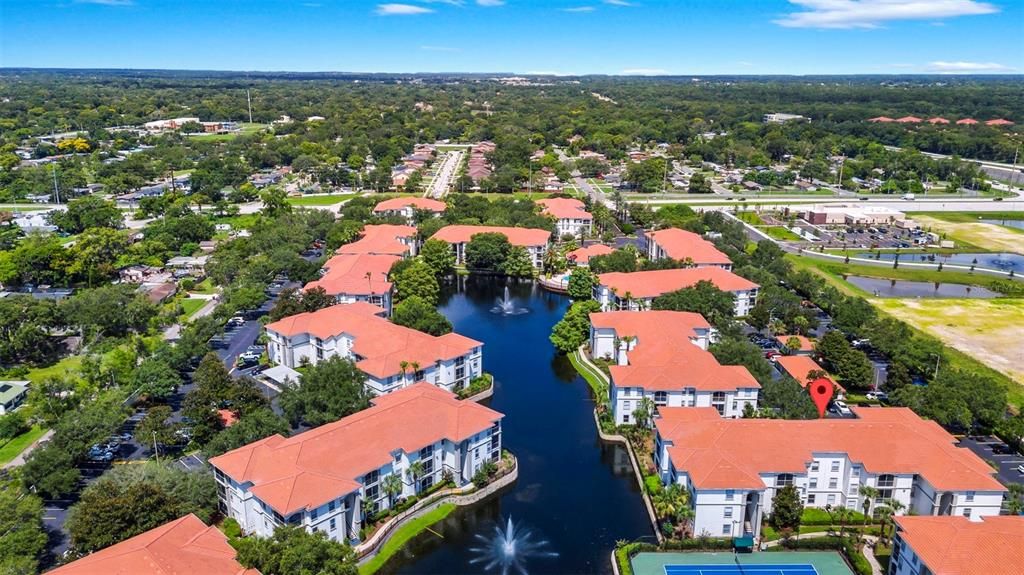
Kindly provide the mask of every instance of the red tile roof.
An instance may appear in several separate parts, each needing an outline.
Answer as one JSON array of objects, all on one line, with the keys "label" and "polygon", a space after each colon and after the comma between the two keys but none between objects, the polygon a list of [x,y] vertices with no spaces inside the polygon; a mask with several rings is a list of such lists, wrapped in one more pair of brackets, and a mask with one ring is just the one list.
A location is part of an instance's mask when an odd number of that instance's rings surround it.
[{"label": "red tile roof", "polygon": [[1024,566],[1024,516],[989,516],[975,522],[961,516],[898,516],[895,520],[902,531],[901,536],[931,573],[938,575],[1018,575]]},{"label": "red tile roof", "polygon": [[214,527],[207,527],[196,515],[190,514],[106,548],[49,572],[55,575],[260,575],[256,569],[246,569],[236,561],[236,551],[228,544],[226,536]]},{"label": "red tile roof", "polygon": [[956,447],[954,438],[932,421],[923,420],[907,408],[852,408],[858,419],[781,420],[769,419],[721,419],[713,408],[683,408],[661,407],[655,425],[661,437],[674,443],[668,450],[676,469],[687,473],[697,488],[714,489],[737,488],[764,488],[758,473],[805,473],[814,453],[846,453],[852,461],[862,464],[869,473],[918,474],[939,491],[971,490],[1001,492],[1007,490],[993,478],[994,469],[967,449]]},{"label": "red tile roof", "polygon": [[878,123],[885,123],[894,122],[895,120],[891,118],[884,116],[877,117],[868,119],[869,122]]},{"label": "red tile roof", "polygon": [[928,122],[934,124],[947,124],[951,123],[947,119],[940,117],[934,117],[930,119],[929,118]]},{"label": "red tile roof", "polygon": [[599,275],[599,284],[615,289],[618,297],[623,297],[628,293],[635,298],[650,298],[691,286],[702,280],[713,282],[720,290],[733,292],[757,289],[758,285],[731,272],[718,267],[702,267],[700,268],[689,268],[632,272],[612,272]]},{"label": "red tile roof", "polygon": [[896,122],[901,123],[918,123],[922,122],[922,119],[917,117],[911,116],[908,116],[897,119]]},{"label": "red tile roof", "polygon": [[297,314],[267,325],[266,329],[287,337],[303,334],[308,334],[324,339],[346,334],[353,338],[352,352],[363,358],[355,364],[363,372],[380,378],[400,374],[402,362],[415,362],[424,369],[440,360],[449,360],[466,354],[483,343],[455,333],[434,336],[409,328],[395,324],[379,316],[385,310],[364,302],[341,304],[315,311]]},{"label": "red tile roof", "polygon": [[397,211],[411,206],[416,209],[429,211],[435,213],[443,213],[447,206],[445,202],[421,197],[400,197],[382,201],[375,206],[374,212],[379,213],[390,211]]},{"label": "red tile roof", "polygon": [[584,247],[568,252],[566,255],[568,260],[578,263],[588,263],[590,258],[595,256],[611,254],[614,250],[610,247],[603,244],[594,244],[589,246]]},{"label": "red tile roof", "polygon": [[609,369],[614,384],[619,387],[641,387],[648,391],[668,391],[692,388],[701,391],[726,391],[741,388],[760,388],[759,384],[743,366],[721,366],[712,354],[693,344],[691,340],[697,337],[696,329],[709,330],[711,325],[698,313],[654,310],[650,311],[626,311],[598,312],[588,315],[594,328],[612,328],[618,338],[630,336],[636,338],[635,347],[627,353],[629,365],[611,365]]},{"label": "red tile roof", "polygon": [[542,213],[558,219],[592,219],[592,215],[584,210],[584,203],[580,200],[569,198],[549,198],[537,200],[536,203],[542,207]]},{"label": "red tile roof", "polygon": [[799,335],[776,335],[776,341],[783,345],[787,345],[788,341],[792,338],[796,338],[800,344],[799,348],[792,351],[809,351],[814,349],[814,344],[810,339],[805,336]]},{"label": "red tile roof", "polygon": [[391,462],[395,451],[413,452],[443,439],[459,442],[489,428],[504,415],[475,402],[458,400],[455,395],[428,383],[422,382],[374,399],[372,407],[290,438],[274,435],[211,459],[211,464],[238,482],[253,482],[251,493],[283,515],[313,508],[359,489],[362,476]]},{"label": "red tile roof", "polygon": [[543,229],[490,226],[458,225],[450,225],[442,228],[432,236],[432,239],[439,239],[451,243],[466,243],[470,241],[473,235],[484,233],[499,233],[506,236],[512,245],[527,247],[546,245],[550,238],[551,232]]},{"label": "red tile roof", "polygon": [[380,295],[390,292],[393,283],[388,280],[388,274],[393,264],[403,258],[393,255],[361,254],[340,254],[334,256],[324,264],[325,274],[318,280],[308,283],[303,289],[307,291],[316,287],[322,287],[330,295],[346,294],[355,295]]},{"label": "red tile roof", "polygon": [[999,118],[998,119],[994,119],[986,121],[985,124],[988,126],[1005,126],[1012,125],[1015,123],[1005,119]]},{"label": "red tile roof", "polygon": [[401,242],[398,238],[414,238],[418,232],[414,226],[381,224],[382,225],[366,225],[362,231],[360,240],[344,245],[336,250],[336,254],[364,254],[404,256],[410,252],[410,247],[406,244]]},{"label": "red tile roof", "polygon": [[955,123],[958,125],[973,125],[978,124],[978,121],[974,119],[970,118],[965,118],[960,120],[959,120]]},{"label": "red tile roof", "polygon": [[733,262],[711,242],[706,240],[696,233],[675,228],[668,228],[661,230],[646,233],[648,241],[652,241],[662,248],[668,257],[680,261],[691,260],[694,265],[725,265]]},{"label": "red tile roof", "polygon": [[[799,383],[805,389],[812,380],[807,375],[813,371],[825,371],[820,365],[808,356],[800,355],[792,355],[790,356],[778,356],[775,360],[777,364]],[[845,392],[845,388],[834,381],[829,375],[825,377],[841,390]]]}]

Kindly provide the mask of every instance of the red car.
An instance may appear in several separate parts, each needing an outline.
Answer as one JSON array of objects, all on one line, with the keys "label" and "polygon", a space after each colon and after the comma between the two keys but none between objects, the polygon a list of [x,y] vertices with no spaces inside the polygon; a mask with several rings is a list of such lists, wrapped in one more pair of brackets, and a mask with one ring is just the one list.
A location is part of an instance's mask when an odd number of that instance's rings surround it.
[{"label": "red car", "polygon": [[765,358],[771,360],[782,355],[779,351],[774,350],[770,350],[765,353]]}]

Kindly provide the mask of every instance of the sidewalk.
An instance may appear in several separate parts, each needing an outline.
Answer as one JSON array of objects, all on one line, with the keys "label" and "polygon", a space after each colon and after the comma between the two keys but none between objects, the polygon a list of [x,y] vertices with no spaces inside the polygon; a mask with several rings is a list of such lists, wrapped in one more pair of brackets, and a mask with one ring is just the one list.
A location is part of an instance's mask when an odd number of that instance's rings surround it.
[{"label": "sidewalk", "polygon": [[3,465],[0,469],[6,470],[23,465],[27,456],[37,447],[42,443],[49,440],[55,432],[51,429],[48,430],[34,442],[29,445],[19,454],[9,462]]},{"label": "sidewalk", "polygon": [[[190,298],[201,299],[205,299],[208,301],[203,306],[187,319],[186,323],[211,314],[216,308],[219,303],[219,297],[215,294],[194,294],[190,293]],[[180,336],[182,325],[180,322],[167,327],[163,332],[162,336],[165,341],[176,341]]]}]

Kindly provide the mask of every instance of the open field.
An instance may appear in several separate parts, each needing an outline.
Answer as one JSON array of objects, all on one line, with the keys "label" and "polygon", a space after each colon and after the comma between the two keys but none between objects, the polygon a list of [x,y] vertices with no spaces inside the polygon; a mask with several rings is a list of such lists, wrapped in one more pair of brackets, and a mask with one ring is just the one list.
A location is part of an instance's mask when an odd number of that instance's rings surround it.
[{"label": "open field", "polygon": [[197,298],[186,298],[179,300],[179,302],[183,310],[183,315],[185,318],[189,318],[193,315],[206,304],[209,300]]},{"label": "open field", "polygon": [[327,206],[336,204],[356,196],[358,194],[352,193],[345,194],[321,194],[287,198],[288,203],[294,206]]},{"label": "open field", "polygon": [[915,214],[914,218],[923,226],[955,242],[961,242],[991,250],[1006,251],[1024,254],[1024,231],[994,224],[974,222],[952,222],[932,216],[924,216]]},{"label": "open field", "polygon": [[77,373],[80,369],[84,357],[80,355],[73,355],[65,358],[50,366],[46,367],[30,369],[24,377],[35,385],[50,377],[62,377],[68,373]]},{"label": "open field", "polygon": [[759,228],[774,239],[784,241],[798,241],[802,239],[800,236],[783,226],[767,226],[769,227]]},{"label": "open field", "polygon": [[0,465],[6,464],[17,456],[46,432],[45,428],[36,425],[24,433],[13,438],[8,441],[0,447]]},{"label": "open field", "polygon": [[828,261],[806,257],[791,255],[787,257],[796,268],[809,269],[832,280],[835,284],[840,284],[843,291],[863,296],[871,295],[843,280],[843,274],[858,276],[946,284],[950,283],[985,287],[997,291],[993,285],[1000,280],[1006,282],[1005,278],[981,274],[972,274],[968,272],[947,270],[940,272],[934,270],[904,267],[893,269],[891,264],[878,266],[854,263],[846,264],[840,261]]},{"label": "open field", "polygon": [[1021,337],[1024,333],[1024,299],[1000,299],[986,300],[970,299],[956,300],[871,298],[871,303],[888,313],[938,338],[948,345],[972,356],[989,366],[1008,375],[1024,387],[1024,348],[1021,344]]},{"label": "open field", "polygon": [[1024,212],[1004,211],[1006,212],[919,212],[914,216],[921,215],[956,223],[975,223],[979,219],[1016,220],[1024,220]]},{"label": "open field", "polygon": [[212,133],[206,134],[190,135],[189,138],[202,141],[213,142],[221,142],[231,140],[241,135],[250,135],[268,127],[264,124],[254,123],[246,123],[244,122],[240,124],[240,132],[219,134]]}]

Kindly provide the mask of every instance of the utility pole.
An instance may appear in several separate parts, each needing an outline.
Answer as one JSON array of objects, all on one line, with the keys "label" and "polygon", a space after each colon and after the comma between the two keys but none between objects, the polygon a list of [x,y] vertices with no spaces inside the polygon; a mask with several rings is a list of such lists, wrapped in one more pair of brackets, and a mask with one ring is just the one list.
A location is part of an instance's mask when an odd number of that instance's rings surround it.
[{"label": "utility pole", "polygon": [[157,440],[156,435],[156,431],[153,431],[152,436],[153,434],[153,444],[155,457],[157,462],[159,463],[159,456]]},{"label": "utility pole", "polygon": [[55,203],[59,205],[60,203],[58,182],[56,170],[57,169],[56,162],[53,163],[53,168],[52,172],[53,176],[54,194]]},{"label": "utility pole", "polygon": [[248,108],[249,124],[253,123],[252,113],[251,98],[250,91],[251,90],[247,89],[247,100]]}]

